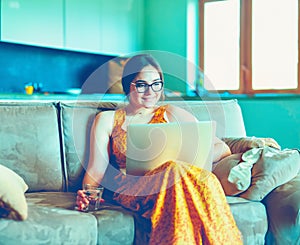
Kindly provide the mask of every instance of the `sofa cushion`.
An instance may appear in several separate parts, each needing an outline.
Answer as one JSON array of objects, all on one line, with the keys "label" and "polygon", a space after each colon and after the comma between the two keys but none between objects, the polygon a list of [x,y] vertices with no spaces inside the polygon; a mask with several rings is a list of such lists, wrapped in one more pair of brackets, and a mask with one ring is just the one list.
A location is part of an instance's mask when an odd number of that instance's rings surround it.
[{"label": "sofa cushion", "polygon": [[[62,193],[59,195],[44,192],[45,194],[39,197],[38,193],[26,193],[26,195],[28,206],[28,218],[22,222],[18,222],[10,220],[0,220],[0,240],[3,244],[10,245],[20,244],[24,245],[41,244],[71,244],[96,244],[97,238],[97,222],[95,218],[92,214],[69,210],[62,208],[64,202],[68,205],[70,205],[70,201],[66,201],[71,198],[74,204],[74,194]],[[48,201],[47,205],[45,199],[46,195],[48,200],[58,203],[57,205],[51,205]]]},{"label": "sofa cushion", "polygon": [[24,193],[28,188],[27,184],[24,181],[20,176],[13,171],[6,167],[0,164],[0,217],[2,217],[17,220],[25,220],[27,217],[27,205]]},{"label": "sofa cushion", "polygon": [[195,115],[199,120],[213,120],[217,122],[216,134],[219,138],[228,137],[245,137],[246,133],[242,114],[241,109],[237,101],[238,100],[225,100],[203,101],[180,101],[170,101],[166,102],[183,108],[189,111]]},{"label": "sofa cushion", "polygon": [[[134,239],[134,219],[131,213],[119,206],[115,206],[110,204],[102,204],[99,211],[85,213],[74,210],[76,198],[76,193],[44,192],[40,192],[36,193],[27,193],[26,196],[29,207],[29,218],[31,214],[30,210],[33,207],[38,208],[40,212],[54,210],[51,217],[55,218],[55,215],[64,214],[64,217],[61,218],[67,227],[74,229],[74,234],[76,231],[80,234],[74,236],[74,239],[69,236],[64,240],[71,244],[71,242],[81,234],[85,233],[81,236],[87,236],[93,234],[96,240],[96,243],[94,239],[89,243],[89,239],[88,237],[85,243],[83,237],[73,244],[118,244],[122,245],[128,244],[132,244]],[[74,215],[73,219],[70,219],[67,224],[68,215]],[[81,215],[86,215],[81,223],[80,219]],[[94,224],[97,228],[97,233],[94,235]],[[88,232],[87,230],[90,225],[92,229]],[[74,227],[70,226],[73,222]]]},{"label": "sofa cushion", "polygon": [[[29,210],[28,220],[21,223],[29,221],[33,222],[35,218],[38,222],[42,222],[42,229],[49,229],[48,234],[53,231],[54,224],[51,218],[60,220],[62,224],[58,225],[58,229],[64,225],[69,229],[72,222],[74,225],[74,232],[83,233],[84,237],[79,239],[77,244],[81,244],[81,241],[85,239],[89,240],[85,236],[94,236],[94,231],[89,233],[84,229],[89,226],[93,227],[94,224],[92,220],[96,218],[97,224],[97,244],[132,244],[134,239],[135,223],[132,213],[119,206],[115,206],[110,204],[102,204],[100,211],[85,213],[74,211],[76,195],[76,193],[44,192],[39,192],[35,193],[26,193]],[[254,202],[238,197],[226,197],[238,227],[243,235],[244,244],[251,245],[257,245],[264,244],[264,238],[267,231],[267,217],[265,207],[261,202]],[[45,221],[42,216],[46,216],[45,212],[49,212],[50,227],[45,227]],[[52,233],[57,241],[59,240],[59,234]],[[0,241],[2,237],[1,228],[1,219],[0,222]],[[69,235],[65,240],[68,245],[72,240],[68,240]],[[68,218],[71,223],[67,223]],[[73,236],[77,239],[77,234]],[[59,215],[63,216],[59,219]],[[36,235],[32,234],[33,238]]]},{"label": "sofa cushion", "polygon": [[98,226],[98,239],[97,244],[110,244],[129,245],[133,244],[134,240],[135,230],[135,223],[133,215],[129,212],[118,206],[109,206],[111,205],[105,206],[103,204],[102,210],[94,213],[97,220]]},{"label": "sofa cushion", "polygon": [[84,171],[87,165],[89,156],[89,152],[90,130],[94,119],[97,113],[103,110],[108,110],[115,109],[118,103],[104,102],[89,102],[79,101],[77,102],[69,102],[61,103],[61,114],[63,137],[63,149],[65,158],[65,162],[67,175],[67,185],[69,191],[76,191],[82,188],[82,180],[84,173]]},{"label": "sofa cushion", "polygon": [[0,148],[0,162],[20,175],[25,181],[29,187],[29,191],[50,190],[59,190],[63,189],[63,174],[61,162],[58,117],[57,110],[54,103],[40,102],[3,102],[0,102],[0,137],[1,141]]},{"label": "sofa cushion", "polygon": [[251,245],[265,245],[265,236],[268,229],[268,225],[266,209],[264,205],[260,202],[254,202],[238,197],[226,197],[230,207],[232,213],[237,225],[243,236],[243,240],[244,244]]}]

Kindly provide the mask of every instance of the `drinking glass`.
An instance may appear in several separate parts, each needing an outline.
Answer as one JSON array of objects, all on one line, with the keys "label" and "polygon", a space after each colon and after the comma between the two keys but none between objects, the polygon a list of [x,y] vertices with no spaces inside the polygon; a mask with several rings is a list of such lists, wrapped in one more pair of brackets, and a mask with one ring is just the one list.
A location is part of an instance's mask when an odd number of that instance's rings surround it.
[{"label": "drinking glass", "polygon": [[87,197],[89,201],[89,203],[83,211],[94,211],[99,209],[104,188],[101,186],[94,186],[89,184],[85,184],[83,189],[84,193]]}]

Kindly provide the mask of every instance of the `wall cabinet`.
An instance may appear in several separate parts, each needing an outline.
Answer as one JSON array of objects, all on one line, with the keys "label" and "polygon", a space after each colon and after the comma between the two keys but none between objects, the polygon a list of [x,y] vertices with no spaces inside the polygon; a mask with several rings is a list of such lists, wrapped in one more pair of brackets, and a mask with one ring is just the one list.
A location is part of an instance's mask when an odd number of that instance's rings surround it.
[{"label": "wall cabinet", "polygon": [[1,40],[4,41],[43,46],[47,46],[59,48],[63,48],[63,14],[62,16],[63,8],[63,0],[1,0]]},{"label": "wall cabinet", "polygon": [[94,52],[100,52],[108,54],[124,54],[136,51],[141,49],[142,36],[143,10],[143,1],[139,0],[88,0],[84,1],[80,0],[65,0],[65,46],[69,49],[82,50]]},{"label": "wall cabinet", "polygon": [[142,49],[144,16],[143,5],[143,1],[139,0],[101,0],[101,28],[102,50],[108,53],[112,53],[115,49],[119,53],[128,53],[141,50]]},{"label": "wall cabinet", "polygon": [[100,0],[65,0],[65,48],[73,50],[80,50],[92,52],[97,52],[102,51],[101,48],[101,12]]},{"label": "wall cabinet", "polygon": [[141,50],[142,46],[143,26],[143,1],[138,0],[44,0],[2,0],[1,5],[1,40],[4,41],[66,49],[90,52],[116,55],[125,54],[136,51]]}]

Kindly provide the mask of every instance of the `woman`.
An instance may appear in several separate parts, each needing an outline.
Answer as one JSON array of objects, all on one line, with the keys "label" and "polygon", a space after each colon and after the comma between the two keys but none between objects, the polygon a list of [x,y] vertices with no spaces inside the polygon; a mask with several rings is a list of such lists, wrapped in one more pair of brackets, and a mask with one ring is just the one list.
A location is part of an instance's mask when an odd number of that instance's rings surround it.
[{"label": "woman", "polygon": [[[180,108],[169,105],[158,106],[158,102],[163,96],[163,76],[160,66],[152,56],[145,54],[133,56],[126,64],[123,73],[122,83],[123,89],[129,100],[128,106],[114,111],[101,112],[95,119],[91,134],[91,149],[88,167],[82,184],[100,185],[104,181],[109,165],[114,166],[118,173],[113,176],[116,186],[111,200],[135,212],[143,219],[151,222],[151,231],[149,235],[149,244],[242,244],[241,236],[231,213],[221,186],[216,177],[210,172],[187,163],[169,161],[146,174],[147,178],[133,179],[126,175],[125,171],[126,163],[126,128],[129,123],[148,123],[189,122],[197,120],[193,115]],[[231,153],[227,145],[220,140],[216,138],[214,146],[214,161],[218,161]],[[77,203],[79,210],[84,209],[88,201],[82,190],[78,190]],[[150,195],[138,195],[148,188]],[[129,195],[128,190],[137,195]],[[179,181],[173,180],[179,176]]]}]

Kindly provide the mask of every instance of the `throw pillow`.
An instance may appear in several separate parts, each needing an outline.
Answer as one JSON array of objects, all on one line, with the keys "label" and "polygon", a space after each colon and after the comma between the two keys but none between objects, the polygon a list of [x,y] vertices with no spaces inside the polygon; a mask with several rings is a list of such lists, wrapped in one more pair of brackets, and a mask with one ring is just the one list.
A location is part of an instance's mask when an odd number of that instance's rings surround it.
[{"label": "throw pillow", "polygon": [[266,146],[269,146],[280,149],[280,147],[278,143],[272,138],[266,138],[248,137],[243,137],[239,138],[224,138],[222,139],[229,147],[232,153],[242,153],[254,148],[258,148]]},{"label": "throw pillow", "polygon": [[[263,148],[261,148],[261,155],[259,159],[253,166],[252,171],[251,186],[243,193],[238,196],[251,200],[256,201],[260,201],[274,189],[279,186],[287,182],[296,176],[300,169],[300,156],[298,151],[289,149],[281,150],[276,149],[271,147],[266,146]],[[253,149],[249,151],[257,150],[257,149]]]},{"label": "throw pillow", "polygon": [[108,92],[112,94],[124,94],[121,81],[122,78],[124,65],[126,64],[127,60],[126,58],[117,58],[110,60],[108,63]]},{"label": "throw pillow", "polygon": [[0,164],[0,217],[17,220],[24,220],[27,218],[28,212],[27,204],[24,193],[28,188],[27,184],[24,182],[23,178],[16,173],[10,169]]},{"label": "throw pillow", "polygon": [[212,171],[216,176],[219,180],[222,186],[224,191],[227,196],[233,196],[243,192],[246,189],[242,190],[239,190],[238,185],[237,187],[236,183],[229,182],[228,177],[230,172],[232,168],[238,165],[241,161],[242,153],[236,153],[238,154],[233,154],[224,158],[220,161],[216,163],[213,164],[213,169]]},{"label": "throw pillow", "polygon": [[212,172],[216,175],[220,182],[226,195],[233,196],[243,192],[248,189],[251,184],[251,171],[253,166],[258,160],[260,156],[260,148],[256,148],[248,152],[242,153],[236,153],[224,158],[216,164],[214,164]]}]

